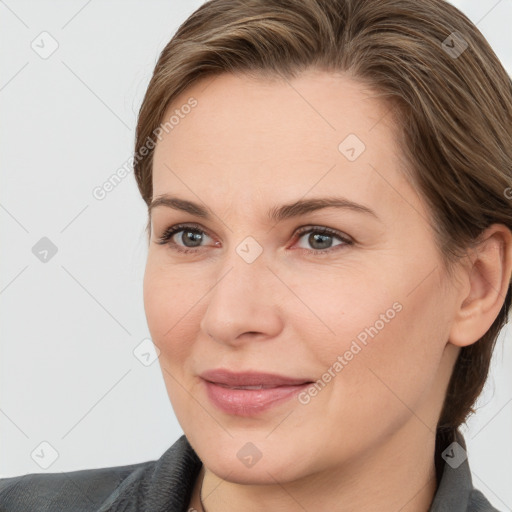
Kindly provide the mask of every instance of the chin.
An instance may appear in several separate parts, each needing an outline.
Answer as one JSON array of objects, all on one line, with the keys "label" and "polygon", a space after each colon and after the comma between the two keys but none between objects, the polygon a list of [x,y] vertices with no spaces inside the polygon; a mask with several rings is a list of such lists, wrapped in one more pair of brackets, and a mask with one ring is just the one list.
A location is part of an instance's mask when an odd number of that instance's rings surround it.
[{"label": "chin", "polygon": [[230,482],[241,484],[275,484],[276,479],[280,482],[289,482],[301,477],[301,470],[298,461],[306,461],[310,458],[306,454],[298,453],[298,448],[292,445],[288,446],[277,436],[273,441],[266,438],[270,431],[266,429],[256,435],[250,431],[245,431],[238,434],[232,432],[233,438],[226,434],[212,438],[186,434],[190,443],[207,468],[219,477]]}]

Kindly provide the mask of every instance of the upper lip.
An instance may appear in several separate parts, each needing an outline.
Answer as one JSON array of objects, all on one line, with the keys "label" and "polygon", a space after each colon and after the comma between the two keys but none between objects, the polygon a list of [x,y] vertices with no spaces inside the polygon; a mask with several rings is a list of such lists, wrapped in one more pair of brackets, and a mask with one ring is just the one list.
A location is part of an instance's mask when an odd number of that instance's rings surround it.
[{"label": "upper lip", "polygon": [[298,385],[313,382],[310,378],[295,378],[284,376],[277,374],[250,371],[238,373],[225,369],[214,369],[203,372],[200,377],[210,382],[227,386],[262,386],[268,388],[284,386]]}]

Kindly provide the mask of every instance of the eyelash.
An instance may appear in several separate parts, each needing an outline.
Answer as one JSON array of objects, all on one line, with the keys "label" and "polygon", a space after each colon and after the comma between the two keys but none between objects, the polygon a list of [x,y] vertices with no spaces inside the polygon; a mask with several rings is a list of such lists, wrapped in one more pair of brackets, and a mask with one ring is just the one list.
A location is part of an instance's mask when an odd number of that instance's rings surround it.
[{"label": "eyelash", "polygon": [[[337,238],[343,243],[327,249],[318,250],[299,248],[307,253],[317,255],[322,255],[333,252],[337,247],[341,247],[349,245],[353,245],[354,242],[349,238],[336,230],[327,227],[319,226],[307,226],[297,229],[295,235],[300,239],[304,234],[313,233],[332,236]],[[175,243],[170,241],[174,235],[182,231],[187,231],[211,236],[198,225],[194,224],[178,224],[167,228],[163,234],[155,243],[162,245],[168,244],[170,248],[181,253],[196,253],[202,248],[184,248]]]}]

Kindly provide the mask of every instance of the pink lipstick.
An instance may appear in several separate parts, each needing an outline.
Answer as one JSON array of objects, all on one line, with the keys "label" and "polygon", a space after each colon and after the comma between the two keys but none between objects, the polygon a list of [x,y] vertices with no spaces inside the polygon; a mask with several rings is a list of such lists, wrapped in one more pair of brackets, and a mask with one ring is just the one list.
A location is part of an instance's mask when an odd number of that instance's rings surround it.
[{"label": "pink lipstick", "polygon": [[310,385],[314,381],[309,378],[295,378],[274,374],[251,371],[238,373],[223,369],[205,371],[200,375],[205,383],[207,395],[211,402],[224,412],[240,416],[253,416],[292,398]]}]

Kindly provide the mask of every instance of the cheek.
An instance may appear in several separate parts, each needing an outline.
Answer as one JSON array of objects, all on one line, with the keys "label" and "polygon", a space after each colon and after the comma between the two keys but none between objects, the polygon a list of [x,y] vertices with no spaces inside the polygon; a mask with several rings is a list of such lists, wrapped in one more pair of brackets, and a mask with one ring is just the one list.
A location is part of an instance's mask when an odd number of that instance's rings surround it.
[{"label": "cheek", "polygon": [[[403,309],[398,299],[399,295],[391,286],[378,283],[370,270],[363,273],[360,269],[350,268],[348,269],[330,269],[324,273],[318,273],[296,284],[296,290],[307,306],[296,301],[296,322],[293,327],[300,326],[301,332],[301,339],[313,349],[323,364],[327,365],[351,348],[355,341],[363,349],[373,344],[382,343],[392,324],[397,322]],[[354,345],[353,352],[361,352]]]},{"label": "cheek", "polygon": [[199,300],[177,275],[177,271],[156,264],[149,257],[144,276],[143,287],[144,305],[148,327],[153,341],[160,351],[159,362],[168,396],[182,428],[189,431],[193,426],[182,422],[197,416],[198,411],[194,409],[195,402],[190,399],[190,393],[188,381],[191,371],[189,366],[192,362],[192,353],[198,325],[197,312],[193,305]]},{"label": "cheek", "polygon": [[[416,287],[420,273],[410,273],[404,269],[392,276],[381,272],[358,277],[345,274],[342,280],[332,276],[323,289],[331,293],[320,293],[322,283],[317,280],[305,293],[310,306],[335,334],[324,328],[315,334],[312,328],[302,339],[307,343],[316,340],[309,346],[311,361],[316,361],[323,372],[321,379],[331,391],[318,393],[325,397],[317,402],[319,407],[332,407],[332,414],[354,431],[369,428],[369,418],[378,418],[383,427],[393,428],[411,414],[411,410],[418,410],[434,384],[447,338],[449,308],[439,286],[437,274]],[[310,325],[318,328],[321,323],[315,319]]]},{"label": "cheek", "polygon": [[391,427],[398,424],[414,413],[428,425],[434,421],[431,410],[424,410],[424,406],[435,391],[436,380],[447,339],[447,313],[443,313],[443,301],[434,282],[430,282],[417,289],[411,294],[396,294],[401,309],[387,322],[377,322],[370,318],[363,332],[368,334],[367,343],[357,355],[345,375],[347,386],[357,397],[358,409],[368,417],[374,417]]},{"label": "cheek", "polygon": [[143,292],[144,306],[147,322],[153,341],[159,348],[161,352],[160,360],[166,360],[171,351],[175,360],[181,360],[186,355],[188,348],[192,345],[190,337],[198,327],[197,320],[197,304],[201,295],[200,291],[188,284],[189,280],[184,280],[174,268],[167,268],[154,262],[148,257],[143,284]]}]

